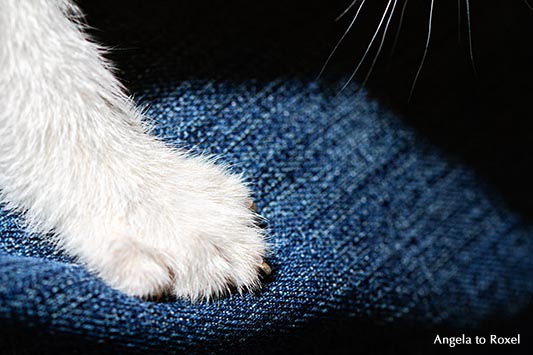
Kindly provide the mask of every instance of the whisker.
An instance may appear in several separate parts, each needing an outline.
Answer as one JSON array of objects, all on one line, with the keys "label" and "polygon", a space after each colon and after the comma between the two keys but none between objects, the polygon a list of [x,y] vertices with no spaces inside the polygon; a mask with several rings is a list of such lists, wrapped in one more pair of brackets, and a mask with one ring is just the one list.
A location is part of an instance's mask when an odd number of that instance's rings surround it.
[{"label": "whisker", "polygon": [[[317,79],[319,79],[323,73],[332,58],[339,46],[342,42],[351,29],[355,22],[366,0],[363,0],[360,4],[359,9],[358,7],[357,11],[348,27],[342,36],[333,49],[325,62],[322,67],[317,77]],[[351,4],[355,4],[358,0],[356,0]]]},{"label": "whisker", "polygon": [[388,12],[388,10],[393,0],[389,0],[387,4],[386,8],[377,28],[363,56],[359,62],[356,68],[352,73],[348,79],[339,92],[339,94],[346,88],[355,76],[357,73],[360,67],[364,61],[378,34],[383,24],[385,18]]},{"label": "whisker", "polygon": [[457,0],[457,13],[458,35],[458,42],[461,43],[461,18],[462,20],[461,11],[461,0]]},{"label": "whisker", "polygon": [[529,9],[529,10],[533,11],[533,6],[530,4],[529,4],[528,0],[524,0],[524,2]]},{"label": "whisker", "polygon": [[391,10],[385,26],[381,41],[373,61],[367,74],[361,86],[361,88],[365,86],[372,72],[383,47],[391,20],[394,14],[395,9],[397,4],[397,0],[394,0],[393,6]]},{"label": "whisker", "polygon": [[404,16],[407,4],[408,4],[408,0],[405,0],[404,4],[402,8],[399,22],[397,30],[395,36],[393,44],[390,55],[392,57],[395,51],[398,41],[401,30],[403,24]]},{"label": "whisker", "polygon": [[428,33],[425,47],[422,59],[417,72],[411,88],[408,100],[409,103],[411,99],[414,91],[414,89],[417,81],[426,58],[430,41],[432,28],[432,20],[433,14],[434,0],[431,0],[430,11],[429,21],[428,28]]},{"label": "whisker", "polygon": [[341,19],[359,0],[355,0],[350,3],[350,4],[342,13],[335,18],[335,21],[337,21]]},{"label": "whisker", "polygon": [[466,0],[466,11],[467,15],[468,31],[469,48],[470,54],[470,58],[474,74],[476,74],[476,69],[473,55],[472,36],[471,28],[470,11],[469,0]]}]

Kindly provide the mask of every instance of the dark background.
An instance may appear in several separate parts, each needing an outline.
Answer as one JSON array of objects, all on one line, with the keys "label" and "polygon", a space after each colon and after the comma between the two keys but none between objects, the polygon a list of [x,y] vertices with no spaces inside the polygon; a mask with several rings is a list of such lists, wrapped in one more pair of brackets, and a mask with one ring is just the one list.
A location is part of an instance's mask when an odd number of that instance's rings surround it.
[{"label": "dark background", "polygon": [[[475,72],[470,59],[465,4],[462,0],[462,18],[459,26],[456,1],[436,1],[433,14],[433,30],[427,57],[410,102],[408,96],[424,51],[430,8],[430,0],[409,0],[395,52],[391,50],[404,0],[399,0],[381,55],[366,86],[374,96],[399,112],[407,122],[434,142],[473,166],[503,193],[510,205],[528,217],[533,217],[533,176],[529,168],[533,149],[531,110],[533,48],[531,44],[533,29],[533,14],[522,0],[471,1],[471,27]],[[325,61],[351,20],[353,9],[337,22],[333,21],[352,1],[212,1],[208,2],[176,1],[113,1],[93,0],[80,2],[90,25],[94,27],[93,36],[113,49],[108,56],[116,63],[121,79],[133,93],[148,82],[155,86],[168,81],[222,77],[228,80],[316,77]],[[357,65],[368,45],[387,3],[383,0],[374,0],[366,2],[357,21],[324,72],[320,80],[332,80],[348,76]],[[354,80],[363,82],[380,40],[380,35]]]}]

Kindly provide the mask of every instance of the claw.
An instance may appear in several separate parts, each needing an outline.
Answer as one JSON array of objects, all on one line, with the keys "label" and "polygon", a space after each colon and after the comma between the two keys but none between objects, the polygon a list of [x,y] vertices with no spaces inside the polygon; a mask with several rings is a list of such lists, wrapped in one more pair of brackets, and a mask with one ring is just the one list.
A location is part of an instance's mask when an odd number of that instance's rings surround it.
[{"label": "claw", "polygon": [[249,209],[253,211],[254,212],[258,211],[257,210],[257,206],[255,202],[255,201],[252,200],[250,204]]},{"label": "claw", "polygon": [[261,271],[264,275],[265,276],[267,276],[271,274],[272,270],[268,263],[263,260],[260,266],[259,267]]}]

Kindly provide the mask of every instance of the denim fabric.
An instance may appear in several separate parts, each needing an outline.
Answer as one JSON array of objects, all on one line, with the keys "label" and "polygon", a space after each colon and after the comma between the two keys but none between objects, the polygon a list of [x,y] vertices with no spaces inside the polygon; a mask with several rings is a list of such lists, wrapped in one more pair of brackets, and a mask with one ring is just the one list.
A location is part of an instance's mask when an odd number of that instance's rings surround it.
[{"label": "denim fabric", "polygon": [[[432,56],[407,110],[404,104],[409,85],[403,87],[401,96],[388,83],[402,83],[402,71],[385,72],[386,62],[362,91],[358,78],[339,94],[356,55],[343,53],[320,80],[314,79],[340,32],[331,21],[344,2],[324,11],[318,1],[301,4],[179,4],[160,6],[128,1],[136,11],[118,11],[119,6],[96,1],[85,4],[90,24],[106,31],[93,33],[107,44],[119,47],[113,56],[124,82],[155,122],[155,133],[168,142],[194,151],[217,154],[250,181],[260,213],[266,217],[273,250],[268,259],[274,270],[258,294],[234,295],[208,304],[169,299],[158,302],[143,301],[114,291],[38,236],[25,234],[18,216],[0,212],[0,327],[4,350],[29,351],[132,352],[140,353],[201,352],[311,350],[322,341],[347,342],[361,350],[398,351],[388,343],[404,341],[429,328],[415,343],[429,351],[437,328],[459,334],[470,331],[474,336],[486,324],[505,326],[503,332],[520,332],[527,340],[526,329],[514,321],[529,314],[533,292],[531,193],[524,165],[528,165],[531,150],[518,123],[494,123],[515,118],[506,104],[486,108],[490,82],[473,94],[471,79],[458,82],[470,70],[469,61]],[[412,60],[407,82],[418,64],[400,40],[397,64]],[[465,50],[439,42],[437,31],[434,51]],[[518,95],[514,107],[525,107]],[[485,62],[478,71],[491,66]]]}]

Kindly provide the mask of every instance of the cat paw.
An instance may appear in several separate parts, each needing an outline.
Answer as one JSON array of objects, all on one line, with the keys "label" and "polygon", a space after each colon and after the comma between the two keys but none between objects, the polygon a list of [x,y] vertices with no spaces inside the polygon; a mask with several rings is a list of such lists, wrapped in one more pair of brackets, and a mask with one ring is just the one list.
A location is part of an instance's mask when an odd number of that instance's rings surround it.
[{"label": "cat paw", "polygon": [[233,291],[241,292],[259,288],[261,274],[270,274],[270,268],[264,259],[267,248],[263,231],[256,225],[260,217],[253,211],[255,204],[251,202],[249,190],[238,176],[228,174],[225,170],[203,159],[178,157],[151,171],[148,167],[143,171],[145,182],[141,191],[136,193],[136,198],[127,197],[120,194],[112,196],[126,201],[112,201],[112,205],[128,207],[119,213],[113,212],[101,220],[96,219],[81,223],[85,229],[81,234],[92,234],[69,240],[91,240],[83,246],[66,248],[74,254],[82,254],[81,260],[112,287],[132,296],[152,298],[170,294],[180,298],[195,300],[215,298]]}]

